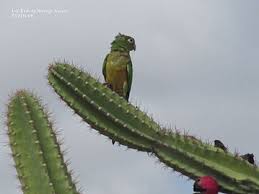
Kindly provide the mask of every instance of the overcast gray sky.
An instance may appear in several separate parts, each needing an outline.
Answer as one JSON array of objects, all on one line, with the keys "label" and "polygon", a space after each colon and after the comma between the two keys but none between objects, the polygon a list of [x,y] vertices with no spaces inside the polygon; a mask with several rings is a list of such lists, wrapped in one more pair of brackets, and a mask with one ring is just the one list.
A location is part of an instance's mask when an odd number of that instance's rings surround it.
[{"label": "overcast gray sky", "polygon": [[[169,194],[178,193],[185,194],[192,193],[192,182],[180,177],[178,173],[173,173],[170,168],[165,168],[153,158],[144,153],[128,150],[122,146],[113,146],[107,138],[99,135],[85,124],[79,122],[79,117],[73,116],[70,110],[59,100],[46,81],[47,65],[55,60],[63,59],[85,67],[94,74],[101,77],[101,69],[103,60],[110,47],[110,43],[118,32],[133,36],[136,40],[137,50],[132,55],[134,74],[130,101],[141,105],[142,108],[150,113],[161,123],[167,126],[171,125],[208,140],[220,139],[228,145],[231,151],[237,150],[242,153],[252,152],[259,157],[258,143],[259,127],[259,66],[258,62],[259,44],[259,1],[219,0],[161,0],[157,1],[147,0],[140,1],[136,0],[127,1],[113,0],[78,1],[56,0],[35,1],[31,0],[14,1],[2,0],[0,8],[1,31],[0,36],[0,84],[0,111],[4,112],[4,106],[11,92],[21,88],[31,89],[43,98],[44,102],[53,113],[57,128],[61,129],[65,143],[63,147],[69,150],[66,158],[71,159],[71,167],[74,171],[84,192],[90,194]],[[8,154],[11,150],[5,146],[7,138],[1,129],[0,144],[0,193],[11,194],[21,194],[12,160]],[[48,12],[31,15],[12,15],[21,13],[22,8]],[[54,13],[55,9],[63,13]],[[0,129],[5,128],[1,123]]]}]

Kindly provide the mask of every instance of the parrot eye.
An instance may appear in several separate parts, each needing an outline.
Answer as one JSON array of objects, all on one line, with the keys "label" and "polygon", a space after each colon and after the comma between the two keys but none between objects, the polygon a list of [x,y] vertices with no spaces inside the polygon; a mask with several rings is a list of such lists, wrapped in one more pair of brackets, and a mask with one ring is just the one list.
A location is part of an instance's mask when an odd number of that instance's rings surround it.
[{"label": "parrot eye", "polygon": [[133,43],[134,42],[133,38],[129,38],[128,41],[129,43]]}]

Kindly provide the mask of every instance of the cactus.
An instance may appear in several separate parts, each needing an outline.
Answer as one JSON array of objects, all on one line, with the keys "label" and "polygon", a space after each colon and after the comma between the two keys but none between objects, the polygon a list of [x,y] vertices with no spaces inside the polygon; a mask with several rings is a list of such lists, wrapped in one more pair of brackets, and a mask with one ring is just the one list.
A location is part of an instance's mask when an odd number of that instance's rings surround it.
[{"label": "cactus", "polygon": [[56,63],[49,66],[48,81],[58,95],[85,121],[93,128],[112,139],[128,147],[153,154],[158,157],[161,162],[192,179],[195,179],[201,176],[208,175],[215,177],[219,183],[221,192],[238,194],[259,193],[259,169],[255,166],[242,159],[238,156],[228,152],[227,153],[195,138],[169,130],[164,129],[145,113],[138,108],[129,103],[121,97],[103,85],[89,74],[66,63]]},{"label": "cactus", "polygon": [[24,90],[20,90],[11,98],[8,107],[7,119],[8,133],[11,149],[19,179],[21,183],[21,187],[24,194],[79,194],[75,187],[70,174],[65,163],[55,134],[52,129],[52,125],[48,118],[39,101],[33,94]]}]

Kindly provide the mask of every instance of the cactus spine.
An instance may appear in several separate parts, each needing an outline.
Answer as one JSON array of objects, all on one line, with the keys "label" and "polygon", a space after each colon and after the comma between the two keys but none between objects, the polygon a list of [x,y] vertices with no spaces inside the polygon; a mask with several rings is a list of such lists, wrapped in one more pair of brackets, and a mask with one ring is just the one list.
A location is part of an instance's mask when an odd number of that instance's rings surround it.
[{"label": "cactus spine", "polygon": [[226,153],[215,148],[211,145],[178,133],[170,132],[164,130],[151,118],[134,106],[129,103],[93,78],[88,74],[68,64],[57,63],[50,66],[48,77],[49,82],[59,96],[85,121],[102,134],[126,146],[142,151],[150,152],[156,155],[162,162],[192,179],[206,175],[210,175],[215,177],[220,185],[222,192],[241,194],[254,193],[259,193],[259,169],[249,164],[237,156],[230,153]]},{"label": "cactus spine", "polygon": [[52,128],[52,126],[38,99],[29,92],[22,90],[16,93],[10,100],[8,107],[7,119],[8,133],[11,149],[19,179],[21,183],[22,190],[24,194],[79,194],[76,189],[70,174],[69,174],[58,144],[56,136]]}]

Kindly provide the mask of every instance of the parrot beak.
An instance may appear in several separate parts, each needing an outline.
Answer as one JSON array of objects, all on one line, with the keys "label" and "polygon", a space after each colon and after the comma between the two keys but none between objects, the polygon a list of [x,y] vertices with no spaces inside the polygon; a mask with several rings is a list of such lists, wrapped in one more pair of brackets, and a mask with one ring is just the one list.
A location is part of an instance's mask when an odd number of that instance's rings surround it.
[{"label": "parrot beak", "polygon": [[136,45],[134,44],[133,50],[136,51]]}]

